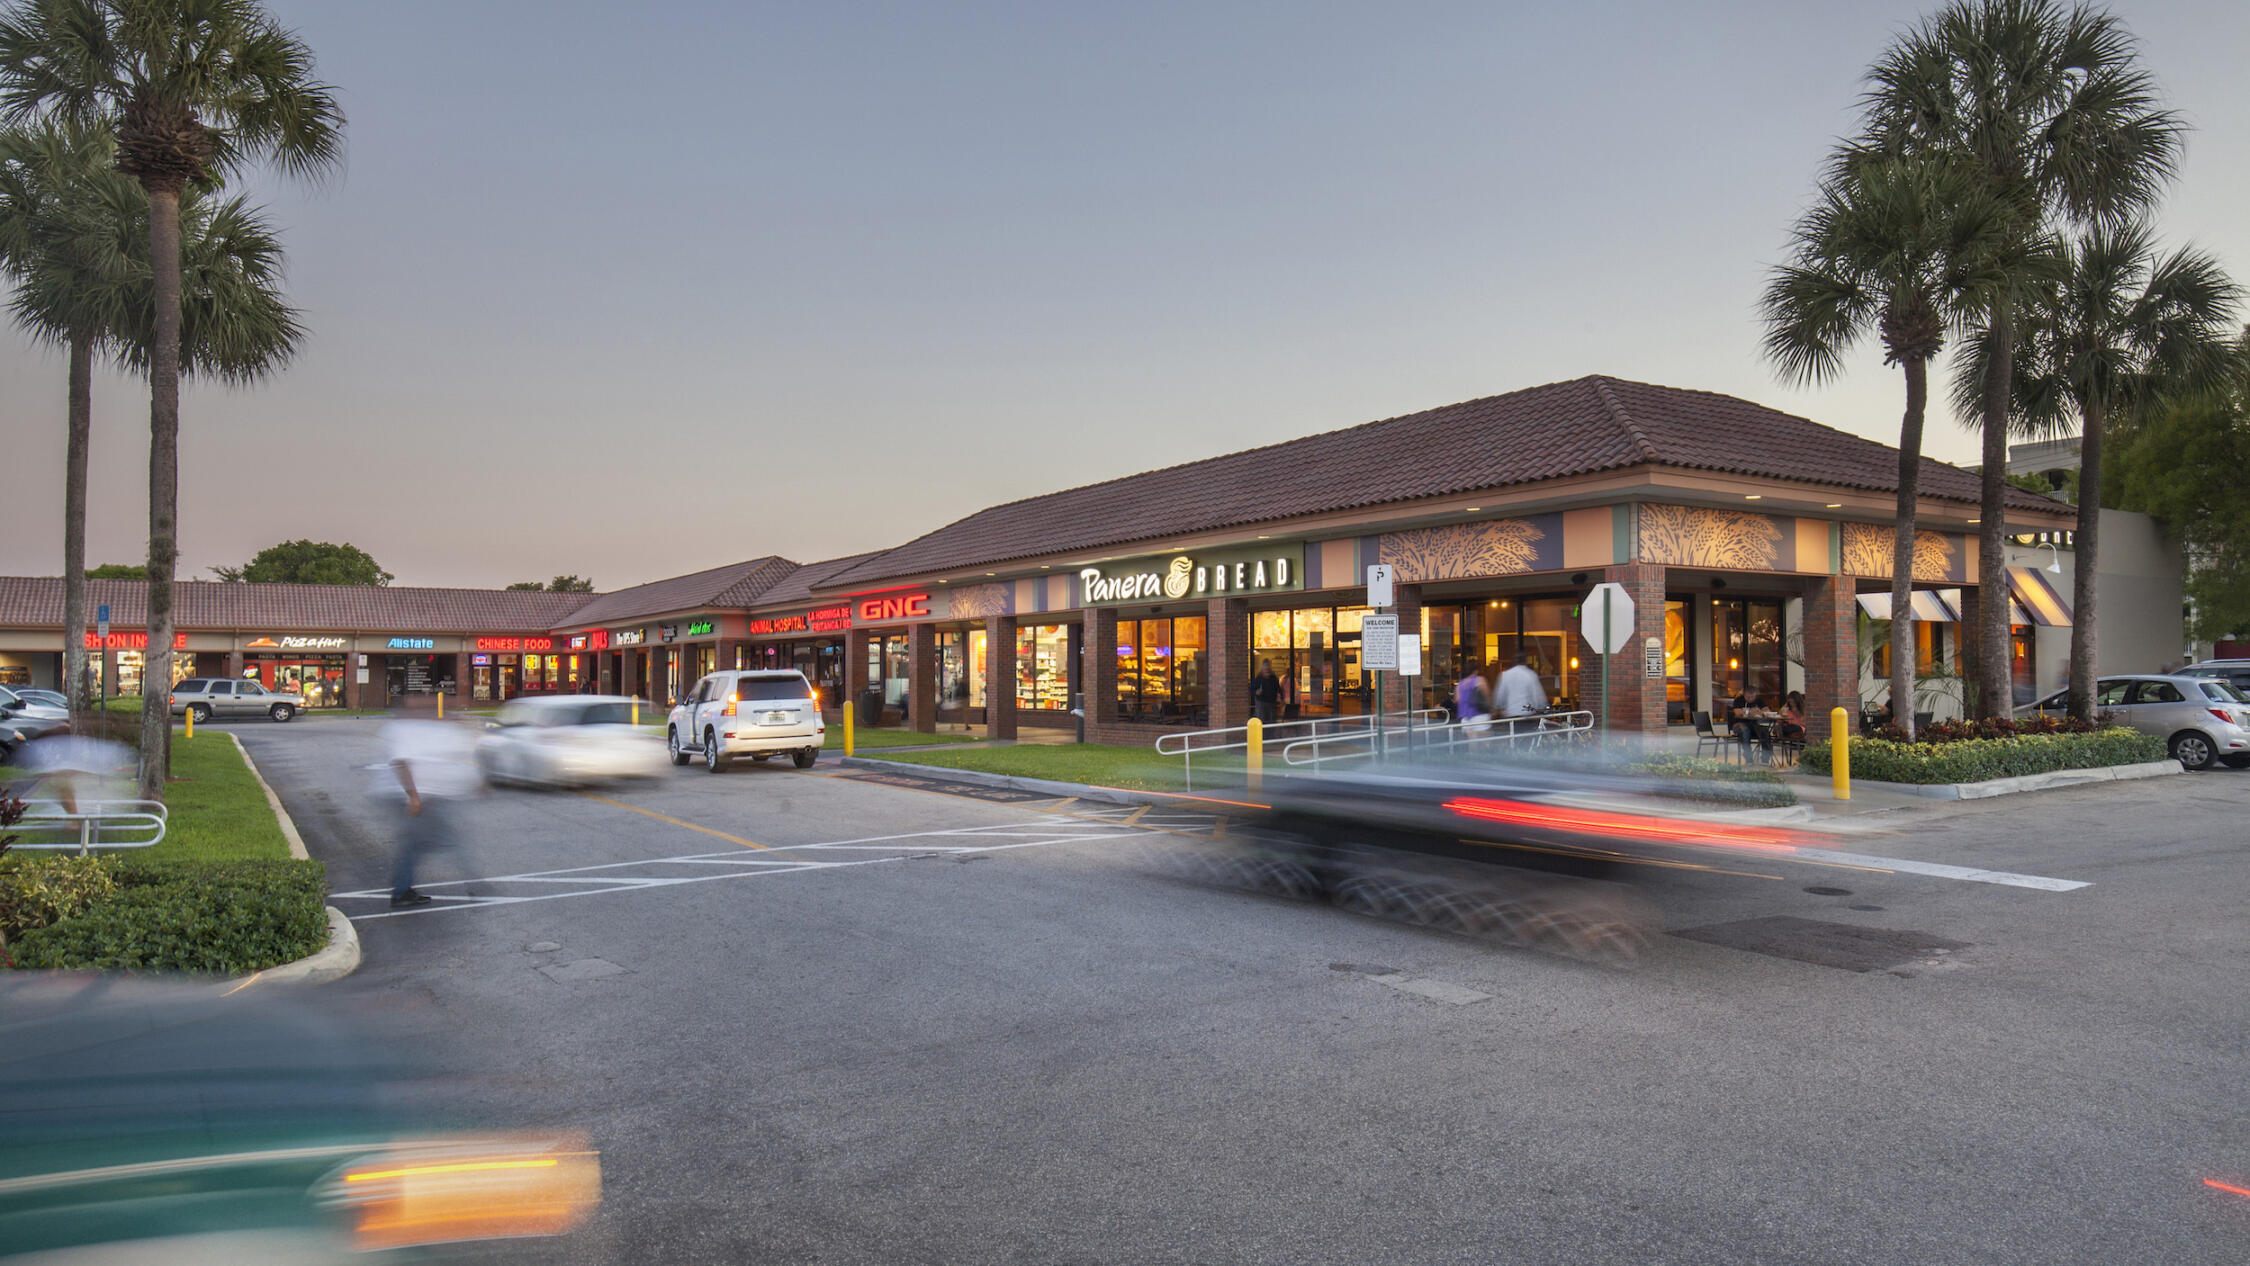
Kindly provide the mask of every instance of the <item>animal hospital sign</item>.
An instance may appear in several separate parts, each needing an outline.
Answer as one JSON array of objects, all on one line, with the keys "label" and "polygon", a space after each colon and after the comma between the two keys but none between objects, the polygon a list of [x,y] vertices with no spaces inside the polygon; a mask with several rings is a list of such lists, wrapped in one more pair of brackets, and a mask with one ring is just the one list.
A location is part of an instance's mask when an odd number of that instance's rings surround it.
[{"label": "animal hospital sign", "polygon": [[1083,602],[1090,605],[1190,600],[1210,597],[1275,593],[1302,589],[1303,546],[1276,549],[1257,547],[1165,555],[1086,567],[1078,573]]}]

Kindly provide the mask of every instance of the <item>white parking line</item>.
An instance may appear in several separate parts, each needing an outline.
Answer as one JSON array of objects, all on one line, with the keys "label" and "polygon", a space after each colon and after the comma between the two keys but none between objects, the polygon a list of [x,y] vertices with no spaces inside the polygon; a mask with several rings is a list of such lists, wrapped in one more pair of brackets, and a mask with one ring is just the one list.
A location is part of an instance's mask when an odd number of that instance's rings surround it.
[{"label": "white parking line", "polygon": [[1815,849],[1800,848],[1787,855],[1791,859],[1845,865],[1966,881],[2060,892],[2091,886],[2088,881],[2076,881],[1936,863]]}]

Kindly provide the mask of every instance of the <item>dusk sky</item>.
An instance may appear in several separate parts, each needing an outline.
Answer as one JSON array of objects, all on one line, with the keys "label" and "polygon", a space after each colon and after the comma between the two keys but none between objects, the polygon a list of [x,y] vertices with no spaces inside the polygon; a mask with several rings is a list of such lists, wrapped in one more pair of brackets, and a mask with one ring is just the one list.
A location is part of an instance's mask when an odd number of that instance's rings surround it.
[{"label": "dusk sky", "polygon": [[[182,418],[183,578],[297,536],[357,543],[408,584],[487,586],[574,571],[606,590],[767,553],[808,561],[899,543],[996,502],[1593,372],[1736,394],[1892,442],[1902,389],[1871,348],[1830,387],[1791,389],[1760,359],[1756,299],[1828,147],[1852,126],[1864,66],[1928,5],[1910,3],[1618,4],[744,5],[278,0],[269,7],[310,43],[348,111],[348,169],[325,187],[255,186],[287,237],[291,292],[313,334],[301,359],[262,388],[189,390]],[[2158,228],[2250,276],[2250,3],[2186,0],[2118,5],[2171,102],[2196,128]],[[0,572],[60,571],[64,361],[11,329],[0,341],[6,507]],[[146,387],[110,374],[97,381],[89,562],[139,562],[145,554]],[[1931,420],[1932,455],[1973,462],[1974,442],[1947,413]]]}]

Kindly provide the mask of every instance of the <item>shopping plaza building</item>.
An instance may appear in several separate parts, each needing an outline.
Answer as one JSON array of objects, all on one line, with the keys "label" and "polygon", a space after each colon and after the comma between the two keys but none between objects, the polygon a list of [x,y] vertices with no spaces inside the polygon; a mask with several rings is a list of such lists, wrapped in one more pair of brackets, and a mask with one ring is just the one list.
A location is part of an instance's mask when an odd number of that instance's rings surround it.
[{"label": "shopping plaza building", "polygon": [[[1420,676],[1381,682],[1382,707],[1443,706],[1463,673],[1525,653],[1557,705],[1604,711],[1616,727],[1659,733],[1730,697],[1802,690],[1816,712],[1881,696],[1888,646],[1861,655],[1861,619],[1888,615],[1898,454],[1884,445],[1734,397],[1589,376],[989,507],[894,548],[807,564],[769,556],[603,594],[181,582],[175,676],[252,676],[321,705],[373,708],[402,695],[441,693],[467,705],[548,691],[633,694],[668,703],[709,670],[793,666],[815,681],[832,710],[847,701],[917,729],[973,724],[1004,738],[1027,726],[1076,727],[1081,702],[1088,739],[1132,743],[1172,729],[1241,725],[1258,665],[1272,663],[1294,716],[1358,713],[1379,705],[1359,650],[1369,565],[1392,567],[1401,630],[1422,630]],[[1958,672],[1962,628],[1981,600],[2010,602],[2019,700],[2059,681],[2068,632],[2071,505],[2010,488],[2011,566],[1994,578],[1977,570],[1978,484],[1973,473],[1925,460],[1914,559],[1920,654],[1926,674]],[[2183,644],[2178,553],[2147,529],[2117,584],[2136,600],[2105,605],[2104,650],[2169,659]],[[61,674],[62,581],[49,578],[0,578],[0,682],[52,686]],[[90,602],[111,607],[110,631],[80,630],[111,692],[138,692],[145,648],[139,583],[92,581]],[[1634,601],[1634,635],[1606,672],[1580,634],[1579,602],[1600,582],[1618,582]],[[2155,665],[2105,657],[2104,672]]]}]

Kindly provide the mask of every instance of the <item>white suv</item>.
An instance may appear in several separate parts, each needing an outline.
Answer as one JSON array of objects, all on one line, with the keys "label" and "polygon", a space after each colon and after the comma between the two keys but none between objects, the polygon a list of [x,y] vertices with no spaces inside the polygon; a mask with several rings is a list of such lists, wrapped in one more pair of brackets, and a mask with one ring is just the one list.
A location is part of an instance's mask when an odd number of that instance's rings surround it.
[{"label": "white suv", "polygon": [[699,681],[669,714],[667,741],[674,765],[685,765],[700,750],[709,771],[719,772],[740,754],[759,761],[788,752],[800,770],[813,767],[826,737],[817,694],[799,671],[775,671],[729,671],[712,674]]}]

